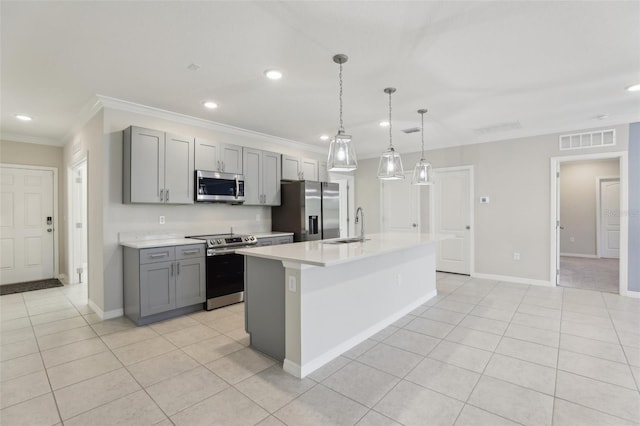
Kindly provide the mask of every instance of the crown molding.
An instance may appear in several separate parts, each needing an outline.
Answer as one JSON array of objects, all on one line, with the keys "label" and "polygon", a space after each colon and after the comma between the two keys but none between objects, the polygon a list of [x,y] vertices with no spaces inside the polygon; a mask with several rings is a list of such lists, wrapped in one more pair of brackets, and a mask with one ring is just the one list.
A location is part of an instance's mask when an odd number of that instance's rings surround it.
[{"label": "crown molding", "polygon": [[21,134],[10,133],[6,133],[2,132],[4,133],[0,133],[0,140],[5,141],[36,144],[43,145],[57,146],[60,147],[63,145],[63,141],[44,137],[33,136]]},{"label": "crown molding", "polygon": [[[96,98],[100,107],[102,107],[149,116],[193,126],[226,133],[233,135],[247,136],[259,139],[266,139],[276,144],[290,147],[301,150],[323,154],[327,152],[323,148],[272,135],[245,129],[225,124],[169,111],[132,102],[97,94]],[[95,112],[100,109],[94,106]]]}]

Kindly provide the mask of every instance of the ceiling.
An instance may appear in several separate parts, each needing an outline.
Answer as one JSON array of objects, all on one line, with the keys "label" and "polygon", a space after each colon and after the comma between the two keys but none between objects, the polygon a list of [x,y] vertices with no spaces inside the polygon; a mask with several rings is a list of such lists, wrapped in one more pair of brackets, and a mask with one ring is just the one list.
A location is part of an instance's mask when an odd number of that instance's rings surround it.
[{"label": "ceiling", "polygon": [[[542,134],[596,128],[640,120],[640,92],[628,92],[624,88],[640,82],[640,1],[551,2],[537,1],[391,1],[17,1],[0,2],[1,24],[1,135],[3,139],[63,144],[85,106],[98,94],[285,138],[318,148],[328,144],[319,139],[320,134],[334,135],[338,126],[338,66],[331,57],[339,52],[350,56],[344,67],[344,128],[352,136],[359,157],[376,156],[388,146],[388,129],[378,125],[388,117],[388,98],[383,89],[390,86],[398,88],[393,97],[393,142],[399,152],[419,151],[420,133],[406,134],[400,130],[420,126],[419,108],[425,108],[425,142],[428,149]],[[263,72],[269,68],[280,68],[285,74],[279,82],[265,79]],[[220,104],[216,110],[204,110],[201,102],[210,99]],[[19,122],[14,115],[21,113],[34,117],[30,123]],[[194,71],[188,68],[192,63],[200,67]]]}]

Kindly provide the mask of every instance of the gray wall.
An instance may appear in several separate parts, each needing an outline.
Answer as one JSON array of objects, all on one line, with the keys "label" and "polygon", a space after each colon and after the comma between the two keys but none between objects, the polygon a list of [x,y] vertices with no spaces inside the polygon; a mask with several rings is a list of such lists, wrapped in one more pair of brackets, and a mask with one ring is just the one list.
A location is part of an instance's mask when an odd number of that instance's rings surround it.
[{"label": "gray wall", "polygon": [[614,158],[609,160],[568,162],[562,164],[560,170],[560,218],[563,229],[560,234],[560,252],[564,255],[578,255],[597,256],[597,250],[597,208],[596,177],[619,177],[619,160]]},{"label": "gray wall", "polygon": [[[499,275],[548,282],[550,271],[550,157],[628,150],[629,125],[612,126],[616,129],[617,144],[613,147],[566,151],[559,151],[558,134],[553,134],[427,151],[425,156],[436,168],[469,165],[475,165],[475,263],[474,268],[476,273]],[[367,226],[369,232],[379,231],[380,185],[376,175],[378,158],[360,160],[356,175],[356,205],[364,207],[368,217]],[[423,232],[427,229],[428,218],[427,211],[428,189],[421,189],[421,220]],[[419,158],[419,153],[402,153],[405,170],[411,170]],[[491,204],[479,204],[479,196],[490,196]],[[522,253],[520,261],[513,261],[514,251]]]},{"label": "gray wall", "polygon": [[628,289],[631,291],[640,291],[640,122],[630,124],[629,145],[629,243],[629,260],[628,279],[629,284]]}]

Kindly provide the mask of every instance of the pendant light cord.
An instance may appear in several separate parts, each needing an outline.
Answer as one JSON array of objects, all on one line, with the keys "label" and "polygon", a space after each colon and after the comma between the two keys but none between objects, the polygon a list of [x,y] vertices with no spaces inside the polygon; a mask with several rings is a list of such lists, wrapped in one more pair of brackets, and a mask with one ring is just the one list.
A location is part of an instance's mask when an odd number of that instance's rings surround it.
[{"label": "pendant light cord", "polygon": [[424,160],[424,112],[422,112],[421,115],[421,135],[422,147],[421,160]]},{"label": "pendant light cord", "polygon": [[389,91],[389,132],[390,148],[393,148],[392,141],[392,108],[391,99],[392,91]]},{"label": "pendant light cord", "polygon": [[344,133],[343,122],[343,106],[342,99],[343,93],[342,64],[341,62],[339,65],[339,133]]}]

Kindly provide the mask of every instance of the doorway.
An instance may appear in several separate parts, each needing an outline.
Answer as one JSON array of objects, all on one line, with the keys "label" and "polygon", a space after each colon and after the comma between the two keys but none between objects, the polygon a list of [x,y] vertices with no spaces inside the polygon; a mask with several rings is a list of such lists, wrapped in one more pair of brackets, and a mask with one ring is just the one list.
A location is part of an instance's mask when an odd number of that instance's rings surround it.
[{"label": "doorway", "polygon": [[556,157],[551,159],[552,173],[551,200],[552,232],[551,237],[552,269],[551,282],[555,285],[560,286],[625,294],[627,283],[627,252],[626,248],[627,230],[626,218],[620,214],[625,208],[627,198],[624,188],[626,177],[625,153],[602,153],[567,157]]},{"label": "doorway", "polygon": [[398,232],[421,233],[420,218],[420,187],[411,184],[411,177],[410,173],[405,173],[405,179],[401,180],[380,180],[381,208],[381,224],[380,229],[384,232]]},{"label": "doorway", "polygon": [[340,237],[344,238],[355,235],[353,213],[355,211],[354,182],[354,177],[349,175],[345,175],[333,173],[329,173],[329,182],[338,183],[339,187],[339,203],[340,207],[339,218],[339,223]]},{"label": "doorway", "polygon": [[57,262],[57,213],[57,169],[53,168],[15,165],[1,165],[0,174],[0,285],[14,283],[56,278],[58,273]]},{"label": "doorway", "polygon": [[69,243],[69,280],[70,284],[86,283],[88,276],[88,260],[87,203],[87,161],[84,159],[73,165],[69,172]]},{"label": "doorway", "polygon": [[450,234],[454,237],[439,242],[436,264],[437,271],[469,275],[473,272],[472,268],[473,262],[473,196],[473,165],[447,168],[433,169],[434,183],[430,201],[430,215],[432,232],[440,234]]}]

